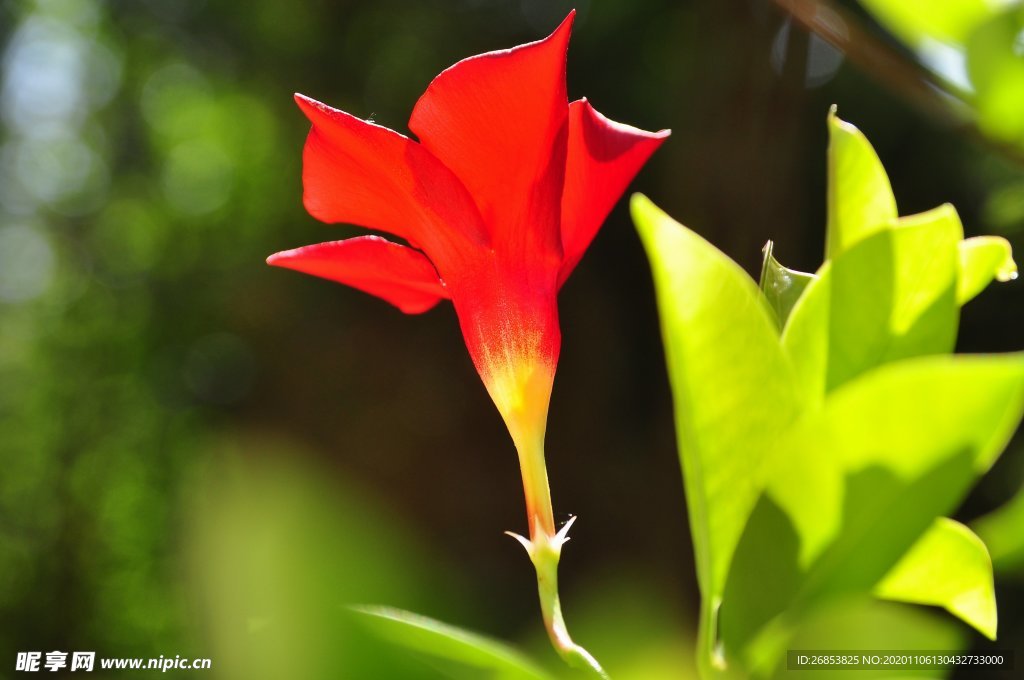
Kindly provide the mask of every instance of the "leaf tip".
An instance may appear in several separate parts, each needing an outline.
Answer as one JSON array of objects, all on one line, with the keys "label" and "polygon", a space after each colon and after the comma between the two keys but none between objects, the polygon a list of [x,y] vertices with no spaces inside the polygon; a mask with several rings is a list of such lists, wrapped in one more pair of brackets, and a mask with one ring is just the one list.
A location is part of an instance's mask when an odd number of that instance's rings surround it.
[{"label": "leaf tip", "polygon": [[654,222],[653,218],[657,214],[658,210],[654,203],[645,195],[639,192],[631,195],[629,205],[631,217],[637,230],[645,241],[651,234],[654,227]]},{"label": "leaf tip", "polygon": [[1018,268],[1011,251],[1007,250],[1004,261],[996,271],[996,279],[1000,282],[1006,282],[1018,279]]},{"label": "leaf tip", "polygon": [[652,203],[648,197],[642,193],[636,192],[630,196],[630,208],[634,218],[640,210],[641,211],[649,207]]}]

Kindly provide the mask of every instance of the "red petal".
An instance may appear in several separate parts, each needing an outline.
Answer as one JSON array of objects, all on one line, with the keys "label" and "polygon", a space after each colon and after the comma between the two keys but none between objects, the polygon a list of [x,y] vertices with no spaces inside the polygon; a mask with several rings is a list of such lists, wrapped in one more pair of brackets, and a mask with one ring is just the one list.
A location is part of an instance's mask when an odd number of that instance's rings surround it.
[{"label": "red petal", "polygon": [[415,250],[375,236],[364,236],[340,241],[328,242],[276,253],[267,259],[268,264],[288,268],[348,285],[386,300],[406,313],[412,314],[426,311],[448,296],[431,262],[422,254]]},{"label": "red petal", "polygon": [[462,183],[442,164],[420,145],[391,130],[359,119],[301,95],[296,95],[296,101],[313,124],[305,146],[303,164],[304,204],[311,215],[325,222],[345,222],[378,229],[397,235],[422,248],[443,271],[450,258],[462,252],[467,243],[483,243],[484,235],[478,211]]},{"label": "red petal", "polygon": [[417,103],[408,124],[422,144],[454,172],[468,188],[496,244],[515,255],[528,253],[535,261],[547,254],[560,257],[561,246],[558,234],[559,203],[564,170],[567,101],[565,83],[566,52],[574,12],[546,39],[509,49],[466,58],[436,76]]},{"label": "red petal", "polygon": [[567,278],[581,258],[608,214],[635,175],[652,154],[670,134],[668,130],[652,133],[612,121],[599,113],[584,98],[569,104],[569,135],[565,182],[561,205],[561,235],[564,257],[559,279],[559,285]]}]

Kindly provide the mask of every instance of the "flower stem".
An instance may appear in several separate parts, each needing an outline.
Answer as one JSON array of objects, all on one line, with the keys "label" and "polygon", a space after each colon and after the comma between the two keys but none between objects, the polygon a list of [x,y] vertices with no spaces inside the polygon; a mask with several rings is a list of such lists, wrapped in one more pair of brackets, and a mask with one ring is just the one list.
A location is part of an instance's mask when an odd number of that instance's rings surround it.
[{"label": "flower stem", "polygon": [[539,595],[543,619],[550,639],[555,649],[567,664],[572,667],[591,671],[597,677],[608,680],[608,676],[594,657],[584,648],[571,640],[564,620],[559,600],[557,571],[562,547],[568,540],[568,531],[575,519],[571,518],[559,531],[555,531],[551,499],[544,456],[542,437],[524,442],[517,441],[530,529],[530,539],[508,532],[525,547],[536,570]]}]

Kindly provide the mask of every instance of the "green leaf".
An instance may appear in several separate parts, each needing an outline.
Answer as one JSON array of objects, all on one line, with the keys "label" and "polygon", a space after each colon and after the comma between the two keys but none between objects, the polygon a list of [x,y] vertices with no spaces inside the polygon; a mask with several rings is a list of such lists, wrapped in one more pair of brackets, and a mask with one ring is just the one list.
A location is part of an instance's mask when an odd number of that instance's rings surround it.
[{"label": "green leaf", "polygon": [[1024,568],[1024,489],[1020,490],[1012,500],[1000,508],[972,523],[973,528],[989,548],[995,569],[1002,573],[1015,573],[1019,576]]},{"label": "green leaf", "polygon": [[895,363],[872,372],[831,394],[820,411],[809,414],[779,445],[781,451],[774,473],[739,542],[720,612],[721,635],[728,653],[743,656],[753,665],[783,653],[788,634],[807,612],[836,597],[869,593],[936,519],[953,511],[979,475],[990,467],[1019,423],[1024,406],[1024,354],[987,357],[929,357]]},{"label": "green leaf", "polygon": [[963,230],[953,206],[945,205],[925,213],[901,219],[895,228],[882,230],[858,242],[825,266],[795,306],[781,338],[806,389],[819,396],[873,368],[895,360],[952,351],[955,342],[958,311],[956,300],[958,246]]},{"label": "green leaf", "polygon": [[897,218],[897,208],[888,177],[875,151],[864,135],[854,126],[840,119],[833,106],[828,117],[830,140],[828,156],[828,219],[826,239],[826,260],[834,259],[861,240],[894,224]]},{"label": "green leaf", "polygon": [[797,380],[809,401],[820,401],[825,395],[829,361],[829,334],[830,312],[832,302],[831,263],[826,262],[818,271],[815,279],[807,285],[791,311],[781,335],[781,343],[792,362]]},{"label": "green leaf", "polygon": [[995,639],[997,624],[996,603],[991,559],[984,543],[966,526],[946,518],[938,518],[875,588],[875,594],[885,599],[927,605],[941,606],[973,627],[990,639]]},{"label": "green leaf", "polygon": [[771,314],[752,279],[738,265],[698,235],[674,221],[641,194],[631,200],[632,215],[651,261],[675,406],[680,449],[697,552],[698,576],[704,592],[712,596],[723,584],[732,550],[760,490],[760,475],[770,443],[795,417],[798,410],[788,363],[779,346]]},{"label": "green leaf", "polygon": [[375,606],[351,607],[375,634],[392,643],[425,656],[449,677],[464,678],[491,678],[495,680],[547,680],[551,677],[518,652],[504,644],[486,637],[422,616],[394,608]]},{"label": "green leaf", "polygon": [[1017,266],[1013,259],[1011,245],[1005,238],[994,236],[982,236],[964,240],[959,245],[960,272],[957,291],[958,304],[962,305],[974,298],[994,279],[1004,283],[1017,278]]},{"label": "green leaf", "polygon": [[994,9],[1000,4],[989,0],[957,0],[950,2],[936,2],[932,0],[860,0],[861,4],[895,35],[915,47],[920,47],[930,40],[954,44],[963,43],[977,25],[992,16]]},{"label": "green leaf", "polygon": [[760,281],[760,287],[777,318],[780,328],[784,326],[792,309],[810,282],[816,279],[814,275],[786,268],[777,261],[773,254],[774,245],[772,241],[768,241],[763,250],[763,260]]},{"label": "green leaf", "polygon": [[1024,27],[1024,8],[1018,2],[978,26],[971,34],[967,42],[966,57],[967,70],[974,90],[973,102],[977,110],[978,125],[986,134],[1019,145],[1024,144],[1024,121],[1020,115],[1021,106],[1024,101],[1024,62],[1020,54],[1020,34]]},{"label": "green leaf", "polygon": [[[873,575],[857,572],[856,566],[877,558],[884,562],[884,543],[903,525],[919,525],[910,538],[915,540],[935,517],[951,512],[972,481],[988,469],[1005,446],[1024,412],[1024,354],[989,356],[940,356],[900,362],[872,372],[831,395],[821,411],[808,418],[785,443],[793,465],[826,476],[835,472],[843,476],[843,493],[835,496],[831,504],[808,504],[792,469],[781,467],[769,485],[769,495],[785,510],[801,534],[801,564],[814,565],[814,570],[835,569],[834,575],[866,583]],[[855,543],[842,558],[819,562],[843,540]],[[876,521],[880,524],[864,534],[849,533],[852,528]],[[918,487],[928,497],[914,501],[910,493]],[[913,506],[900,513],[886,512],[888,503],[894,507]],[[898,558],[910,543],[894,542]],[[804,588],[825,588],[825,584],[805,584]],[[861,547],[873,546],[858,556]]]},{"label": "green leaf", "polygon": [[644,196],[634,194],[630,209],[652,265],[671,386],[674,398],[677,433],[695,551],[698,580],[705,608],[702,624],[705,633],[714,628],[713,619],[737,541],[759,495],[774,441],[786,430],[801,410],[791,367],[780,346],[774,319],[754,281],[734,262],[702,238],[671,219]]}]

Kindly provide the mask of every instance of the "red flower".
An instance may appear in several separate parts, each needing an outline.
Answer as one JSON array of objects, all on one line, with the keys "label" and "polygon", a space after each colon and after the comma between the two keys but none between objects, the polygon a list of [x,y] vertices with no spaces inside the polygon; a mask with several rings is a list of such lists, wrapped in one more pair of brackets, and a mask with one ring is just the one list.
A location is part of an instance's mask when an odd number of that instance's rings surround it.
[{"label": "red flower", "polygon": [[535,564],[545,622],[555,646],[570,663],[601,670],[595,659],[569,639],[558,603],[556,569],[568,525],[555,532],[543,450],[547,411],[560,344],[556,296],[627,184],[669,133],[648,133],[604,118],[584,98],[568,104],[565,81],[566,53],[573,13],[550,36],[540,41],[465,59],[436,76],[414,108],[409,125],[419,142],[297,94],[296,100],[313,125],[304,150],[304,203],[311,215],[327,223],[352,223],[386,232],[406,241],[408,247],[373,235],[320,244],[274,254],[267,262],[344,283],[387,300],[407,313],[425,312],[445,297],[453,302],[471,358],[512,434],[519,454],[532,540],[519,537]]},{"label": "red flower", "polygon": [[[669,132],[649,133],[605,119],[584,99],[567,103],[565,79],[566,51],[573,17],[571,13],[552,35],[540,41],[464,59],[436,77],[414,107],[409,125],[419,142],[297,94],[296,101],[313,124],[304,149],[304,203],[311,215],[327,223],[352,223],[386,232],[407,241],[408,247],[372,235],[325,243],[274,254],[267,262],[337,281],[383,298],[408,313],[425,312],[445,297],[453,302],[472,359],[524,458],[540,456],[549,397],[560,345],[556,296],[624,188]],[[539,479],[525,479],[531,521],[553,537],[549,498],[536,498]],[[522,459],[524,476],[539,475],[533,462]]]}]

